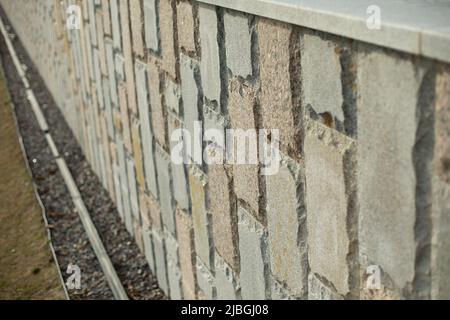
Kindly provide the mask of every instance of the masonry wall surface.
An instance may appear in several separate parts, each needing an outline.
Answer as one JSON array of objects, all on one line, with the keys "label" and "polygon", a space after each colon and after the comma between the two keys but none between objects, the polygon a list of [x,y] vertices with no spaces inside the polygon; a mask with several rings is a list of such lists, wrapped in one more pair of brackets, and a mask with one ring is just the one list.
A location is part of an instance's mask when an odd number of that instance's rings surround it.
[{"label": "masonry wall surface", "polygon": [[[136,237],[161,288],[173,299],[360,299],[450,298],[450,88],[450,66],[444,63],[269,19],[194,1],[180,0],[37,0],[0,0],[2,6],[77,138],[92,166],[108,191],[130,233]],[[212,128],[223,132],[227,129],[279,129],[280,167],[274,175],[263,175],[261,164],[237,165],[179,164],[171,161],[171,152],[177,141],[170,138],[176,128],[185,128],[194,133],[194,121],[201,121],[200,133]],[[76,5],[81,9],[80,29],[68,30],[65,23]],[[374,266],[381,271],[381,288],[368,288]],[[209,145],[193,134],[191,144],[206,150]]]}]

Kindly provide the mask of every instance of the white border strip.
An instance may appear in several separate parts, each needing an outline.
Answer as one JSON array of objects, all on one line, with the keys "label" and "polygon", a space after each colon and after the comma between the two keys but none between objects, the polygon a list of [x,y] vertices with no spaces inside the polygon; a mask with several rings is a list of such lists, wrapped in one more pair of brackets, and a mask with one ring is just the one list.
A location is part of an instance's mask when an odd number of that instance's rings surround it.
[{"label": "white border strip", "polygon": [[79,191],[67,165],[63,158],[61,158],[51,135],[48,131],[48,125],[40,107],[35,97],[33,90],[29,88],[29,84],[24,71],[7,33],[2,19],[0,17],[0,28],[15,66],[27,91],[27,97],[30,102],[33,111],[39,124],[41,130],[45,133],[45,137],[54,157],[56,158],[56,162],[70,193],[73,202],[77,210],[90,242],[115,298],[118,300],[129,300],[126,292],[115,270],[91,218],[80,195]]}]

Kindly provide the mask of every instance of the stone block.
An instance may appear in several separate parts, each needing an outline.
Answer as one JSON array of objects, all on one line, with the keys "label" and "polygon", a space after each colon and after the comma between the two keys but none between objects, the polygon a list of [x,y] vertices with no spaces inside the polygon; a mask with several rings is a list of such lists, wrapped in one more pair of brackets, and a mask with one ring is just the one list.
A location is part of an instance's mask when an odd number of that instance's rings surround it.
[{"label": "stone block", "polygon": [[140,126],[139,121],[133,121],[132,126],[132,131],[133,153],[135,165],[136,173],[136,178],[140,188],[145,188],[146,184],[145,181],[145,177],[143,163],[142,145],[141,141],[141,137]]},{"label": "stone block", "polygon": [[437,76],[436,81],[436,98],[435,133],[436,137],[434,168],[435,166],[435,174],[440,177],[440,179],[450,185],[450,68],[440,70]]},{"label": "stone block", "polygon": [[265,242],[267,234],[261,225],[247,212],[242,207],[238,207],[238,217],[239,221],[238,226],[239,241],[240,263],[241,264],[240,273],[241,295],[243,300],[262,300],[266,299],[266,265],[264,253]]},{"label": "stone block", "polygon": [[224,15],[225,41],[226,54],[227,64],[233,75],[245,78],[252,75],[252,54],[251,50],[252,44],[252,33],[250,27],[248,15],[232,11],[226,11]]},{"label": "stone block", "polygon": [[127,164],[128,184],[129,192],[131,208],[133,217],[133,219],[139,221],[140,223],[140,215],[139,202],[138,189],[136,177],[136,171],[134,161],[131,157],[127,159]]},{"label": "stone block", "polygon": [[278,281],[286,285],[292,295],[299,298],[304,296],[306,292],[308,263],[307,265],[306,227],[305,223],[306,215],[304,208],[304,188],[303,173],[299,164],[285,155],[281,161],[278,173],[266,176],[267,215],[268,237],[268,250],[270,254],[271,273]]},{"label": "stone block", "polygon": [[103,20],[103,28],[105,35],[110,36],[112,35],[111,17],[110,10],[110,1],[102,1],[101,4],[102,8]]},{"label": "stone block", "polygon": [[157,143],[165,149],[167,149],[166,138],[166,132],[167,124],[166,115],[167,117],[166,111],[163,107],[161,99],[161,95],[159,90],[160,86],[160,81],[159,68],[155,64],[150,62],[148,65],[148,90],[150,96],[151,116],[153,133]]},{"label": "stone block", "polygon": [[216,253],[214,261],[215,263],[215,276],[214,278],[216,290],[216,300],[236,300],[238,296],[237,288],[239,288],[239,284],[238,279],[236,275],[230,266]]},{"label": "stone block", "polygon": [[[238,152],[245,152],[246,163],[233,165],[234,175],[234,186],[237,197],[248,203],[258,221],[263,221],[263,217],[259,215],[259,201],[260,195],[259,180],[258,151],[258,139],[255,131],[246,131],[249,130],[256,130],[256,125],[254,112],[255,104],[255,93],[252,87],[242,84],[235,80],[229,83],[229,112],[231,127],[236,130],[242,130],[241,132],[249,137],[249,147],[243,146],[236,146]],[[243,143],[246,139],[240,139]],[[248,161],[253,158],[255,161]],[[233,159],[239,159],[234,156]]]},{"label": "stone block", "polygon": [[120,5],[120,14],[122,37],[122,46],[124,61],[125,74],[127,90],[128,107],[133,114],[137,114],[137,107],[135,85],[134,64],[134,60],[132,48],[132,42],[130,26],[130,21],[129,0],[123,0],[119,1]]},{"label": "stone block", "polygon": [[303,103],[305,106],[310,105],[318,115],[328,112],[340,121],[344,121],[342,88],[341,75],[342,71],[341,67],[340,56],[338,52],[339,47],[336,43],[330,40],[324,39],[317,35],[307,33],[302,36],[302,49],[301,56]]},{"label": "stone block", "polygon": [[155,262],[153,245],[152,240],[152,234],[150,230],[144,227],[143,230],[144,251],[145,256],[150,268],[151,272],[154,274],[156,273]]},{"label": "stone block", "polygon": [[206,299],[211,300],[215,299],[216,295],[216,289],[214,285],[214,278],[207,266],[202,263],[201,259],[197,258],[196,261],[197,278],[199,291],[199,298],[205,297]]},{"label": "stone block", "polygon": [[[196,62],[185,55],[181,55],[180,62],[181,91],[183,103],[184,123],[186,128],[193,137],[194,135],[194,122],[200,120],[199,103],[199,87],[196,80],[196,75],[198,72],[198,67]],[[192,156],[192,151],[187,150],[188,154]],[[198,141],[200,140],[197,136]]]},{"label": "stone block", "polygon": [[192,216],[183,210],[178,209],[176,214],[177,234],[179,246],[180,266],[182,277],[182,286],[184,299],[192,300],[196,298],[196,288],[197,284],[196,275],[195,249],[194,236],[194,232],[192,220]]},{"label": "stone block", "polygon": [[415,259],[416,247],[414,230],[416,221],[416,174],[414,169],[413,152],[415,146],[418,121],[416,117],[417,98],[424,72],[420,68],[416,68],[411,60],[402,58],[398,55],[387,55],[381,50],[372,50],[358,55],[358,67],[357,78],[359,91],[358,98],[358,153],[357,160],[359,165],[358,184],[358,197],[360,206],[359,225],[360,256],[368,258],[372,263],[380,266],[392,279],[397,287],[402,288],[413,281],[415,272]]},{"label": "stone block", "polygon": [[343,297],[339,295],[321,281],[313,274],[311,273],[308,278],[308,300],[343,300]]},{"label": "stone block", "polygon": [[168,109],[172,111],[179,116],[182,116],[181,104],[180,102],[181,94],[179,86],[171,80],[167,78],[165,80],[165,91],[164,93],[165,103]]},{"label": "stone block", "polygon": [[182,290],[181,279],[181,271],[179,265],[179,253],[178,255],[179,248],[177,240],[171,235],[169,231],[165,230],[165,236],[166,252],[168,271],[168,279],[170,290],[170,296],[172,300],[181,300],[183,296]]},{"label": "stone block", "polygon": [[160,196],[159,201],[161,205],[161,211],[162,221],[165,227],[174,235],[176,235],[175,216],[175,212],[174,205],[172,197],[171,178],[171,162],[170,157],[165,151],[158,147],[157,146],[155,155],[156,159],[157,179],[160,192],[159,195]]},{"label": "stone block", "polygon": [[[351,198],[357,196],[346,188],[346,175],[352,174],[352,170],[346,169],[351,165],[354,143],[349,139],[344,138],[339,134],[319,124],[308,120],[305,141],[305,170],[307,191],[306,198],[306,206],[308,214],[307,224],[308,234],[309,261],[311,270],[330,281],[341,295],[345,295],[350,291],[349,284],[349,267],[347,261],[350,251],[350,240],[347,224],[351,217],[348,208]],[[348,179],[354,179],[354,177],[348,175]]]},{"label": "stone block", "polygon": [[239,268],[239,263],[237,229],[237,216],[233,209],[232,196],[232,183],[229,177],[225,166],[221,165],[212,165],[208,167],[209,191],[209,201],[212,218],[212,225],[214,242],[217,251],[230,266],[232,269],[237,271]]},{"label": "stone block", "polygon": [[164,240],[163,236],[157,232],[152,232],[152,236],[154,252],[156,271],[156,275],[160,289],[166,294],[169,294],[168,271],[167,267]]},{"label": "stone block", "polygon": [[202,51],[202,57],[200,66],[203,92],[204,96],[210,101],[220,102],[221,87],[220,68],[220,61],[218,39],[218,25],[215,7],[207,4],[199,3],[199,32]]},{"label": "stone block", "polygon": [[152,194],[156,198],[158,198],[158,191],[155,171],[153,137],[151,126],[149,102],[148,96],[147,69],[146,65],[137,60],[135,64],[136,82],[137,98],[139,113],[139,118],[141,126],[142,144],[145,178],[146,176],[146,187]]},{"label": "stone block", "polygon": [[140,57],[143,57],[145,53],[144,48],[144,25],[143,14],[141,6],[142,2],[141,0],[130,0],[130,16],[131,24],[132,44],[134,53]]},{"label": "stone block", "polygon": [[132,151],[131,133],[130,128],[130,122],[128,110],[127,90],[125,85],[124,83],[120,83],[118,88],[119,94],[119,99],[121,119],[122,120],[121,125],[123,141],[126,149],[130,152]]},{"label": "stone block", "polygon": [[155,52],[159,52],[158,24],[158,16],[156,8],[156,0],[144,0],[144,15],[145,37],[146,47],[154,51]]},{"label": "stone block", "polygon": [[191,166],[189,176],[190,191],[192,204],[192,215],[195,238],[195,250],[197,255],[209,269],[211,265],[211,259],[210,226],[210,222],[209,215],[206,208],[206,193],[205,189],[208,182],[206,175],[194,166]]},{"label": "stone block", "polygon": [[299,123],[300,113],[299,107],[293,100],[293,94],[291,90],[290,63],[290,41],[292,30],[290,25],[284,24],[266,19],[259,19],[257,26],[259,41],[260,60],[261,106],[262,126],[266,129],[279,129],[281,147],[291,153],[299,154],[301,150],[301,135]]},{"label": "stone block", "polygon": [[114,47],[116,50],[120,51],[122,47],[121,42],[121,27],[120,23],[119,6],[118,1],[121,1],[119,0],[112,0],[108,1],[103,1],[105,2],[109,2],[110,12],[111,25],[111,29]]},{"label": "stone block", "polygon": [[[177,201],[178,207],[185,210],[189,210],[190,206],[190,199],[188,182],[187,177],[187,172],[186,168],[184,164],[175,164],[172,160],[171,165],[173,184],[174,199]],[[174,115],[171,113],[169,113],[168,122],[169,137],[174,130],[181,129],[183,126],[182,122]],[[178,143],[184,143],[183,141],[176,143],[171,141],[170,149],[173,150]]]},{"label": "stone block", "polygon": [[179,46],[187,52],[192,53],[196,51],[195,40],[195,24],[193,8],[191,1],[181,1],[177,3],[177,22],[178,36]]},{"label": "stone block", "polygon": [[161,50],[163,69],[169,74],[172,79],[177,79],[177,75],[178,61],[177,56],[178,52],[175,41],[174,23],[175,15],[175,0],[159,0],[159,12],[160,36]]}]

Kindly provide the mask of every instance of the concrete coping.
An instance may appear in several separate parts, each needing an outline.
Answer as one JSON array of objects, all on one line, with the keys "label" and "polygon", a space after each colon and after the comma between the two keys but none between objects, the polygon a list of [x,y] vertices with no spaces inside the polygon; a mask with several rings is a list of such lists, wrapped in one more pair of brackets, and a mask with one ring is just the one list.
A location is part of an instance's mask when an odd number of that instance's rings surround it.
[{"label": "concrete coping", "polygon": [[[373,44],[449,63],[450,59],[450,1],[444,0],[342,0],[198,0],[198,1],[277,20]],[[378,11],[381,24],[379,29],[374,29],[374,23]]]}]

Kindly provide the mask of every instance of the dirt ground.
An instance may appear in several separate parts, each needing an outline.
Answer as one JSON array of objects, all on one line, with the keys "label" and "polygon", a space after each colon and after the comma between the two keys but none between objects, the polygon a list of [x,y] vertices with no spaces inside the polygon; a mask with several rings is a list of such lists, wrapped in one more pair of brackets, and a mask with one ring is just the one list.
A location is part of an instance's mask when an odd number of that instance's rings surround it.
[{"label": "dirt ground", "polygon": [[31,179],[26,168],[19,144],[14,120],[10,103],[10,98],[2,70],[0,70],[0,300],[56,300],[65,299],[63,288],[49,246],[41,209],[35,197]]}]

